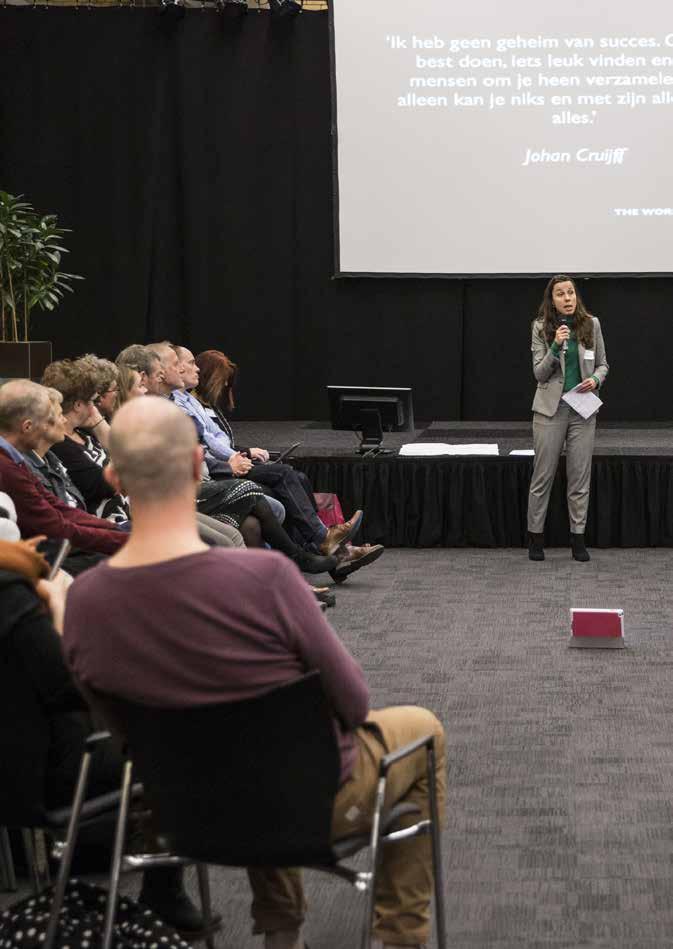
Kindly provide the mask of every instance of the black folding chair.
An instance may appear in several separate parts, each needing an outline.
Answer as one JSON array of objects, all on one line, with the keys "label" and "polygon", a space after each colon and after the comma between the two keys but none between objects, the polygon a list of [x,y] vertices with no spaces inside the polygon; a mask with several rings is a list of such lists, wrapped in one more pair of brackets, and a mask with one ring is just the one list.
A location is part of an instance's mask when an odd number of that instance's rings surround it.
[{"label": "black folding chair", "polygon": [[[381,763],[371,832],[332,842],[330,836],[333,803],[338,787],[340,763],[332,715],[316,672],[253,699],[215,705],[175,709],[152,708],[97,694],[95,698],[109,725],[123,733],[130,757],[124,775],[103,948],[110,949],[132,772],[142,781],[161,848],[197,862],[233,866],[302,866],[328,872],[347,880],[368,897],[360,942],[363,949],[370,947],[380,847],[421,834],[431,834],[438,947],[446,947],[438,808],[436,797],[434,739],[429,735],[385,757]],[[396,830],[400,818],[420,811],[415,805],[401,803],[383,813],[388,772],[401,759],[425,747],[427,757],[430,817]],[[367,870],[358,871],[343,865],[341,861],[369,847]]]},{"label": "black folding chair", "polygon": [[[56,838],[52,852],[60,862],[43,949],[53,949],[58,929],[59,921],[78,837],[81,830],[105,820],[116,823],[111,872],[117,883],[116,900],[120,870],[141,870],[154,866],[182,865],[191,864],[193,860],[172,855],[122,855],[131,801],[143,801],[143,812],[147,817],[144,805],[144,792],[142,784],[131,784],[131,764],[125,760],[120,789],[87,800],[86,795],[92,754],[97,744],[110,738],[110,732],[97,732],[87,738],[82,758],[76,788],[71,806],[46,813],[44,826]],[[212,934],[208,926],[212,918],[207,872],[205,867],[197,866],[197,872],[202,910],[208,931],[204,937],[209,949],[213,949]],[[111,945],[113,920],[109,921],[109,934],[107,930],[110,903],[108,903],[105,926],[107,945]]]},{"label": "black folding chair", "polygon": [[[36,896],[50,886],[49,856],[60,860],[65,850],[67,834],[72,814],[72,805],[58,808],[47,808],[43,800],[39,798],[29,800],[25,806],[3,811],[2,819],[5,826],[0,827],[0,867],[3,883],[8,890],[17,891],[16,873],[8,828],[20,831],[32,891]],[[104,823],[114,827],[117,809],[120,799],[120,791],[116,790],[81,802],[80,829]],[[110,738],[110,732],[102,731],[90,735],[85,743],[80,769],[80,777],[83,768],[87,776],[93,750],[98,744]],[[46,844],[49,838],[51,845]]]}]

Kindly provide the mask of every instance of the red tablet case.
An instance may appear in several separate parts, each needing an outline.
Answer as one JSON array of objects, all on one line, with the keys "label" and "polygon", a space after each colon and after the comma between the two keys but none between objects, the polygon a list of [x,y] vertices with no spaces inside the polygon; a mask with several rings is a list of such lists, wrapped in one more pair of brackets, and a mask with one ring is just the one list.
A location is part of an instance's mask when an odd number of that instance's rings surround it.
[{"label": "red tablet case", "polygon": [[623,617],[623,609],[604,609],[572,608],[570,612],[571,616],[571,645],[587,645],[598,647],[623,647],[624,628]]}]

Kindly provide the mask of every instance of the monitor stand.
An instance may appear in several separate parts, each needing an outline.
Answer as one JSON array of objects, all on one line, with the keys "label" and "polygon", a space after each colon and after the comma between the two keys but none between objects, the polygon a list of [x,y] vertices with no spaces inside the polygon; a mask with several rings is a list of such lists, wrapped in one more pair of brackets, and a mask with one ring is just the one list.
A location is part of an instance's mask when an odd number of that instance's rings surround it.
[{"label": "monitor stand", "polygon": [[368,456],[393,454],[393,449],[382,448],[383,432],[380,413],[378,409],[366,409],[361,412],[361,427],[360,444],[356,452],[363,456]]}]

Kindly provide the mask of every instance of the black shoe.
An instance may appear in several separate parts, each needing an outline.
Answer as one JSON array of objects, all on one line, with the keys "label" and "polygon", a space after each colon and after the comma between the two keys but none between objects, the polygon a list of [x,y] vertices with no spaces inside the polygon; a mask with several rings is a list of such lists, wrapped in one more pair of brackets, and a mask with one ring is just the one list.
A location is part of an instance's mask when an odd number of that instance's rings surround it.
[{"label": "black shoe", "polygon": [[207,927],[202,911],[194,905],[184,888],[182,867],[158,867],[145,872],[139,900],[143,904],[152,910],[167,924],[173,927],[184,937],[197,939],[220,928],[222,918],[220,914],[213,913]]},{"label": "black shoe", "polygon": [[313,554],[306,550],[300,549],[293,557],[294,561],[302,572],[310,574],[315,574],[332,571],[337,565],[337,559],[333,556],[325,556]]},{"label": "black shoe", "polygon": [[572,555],[575,560],[581,562],[589,562],[591,558],[585,546],[584,533],[571,533],[570,535]]},{"label": "black shoe", "polygon": [[213,913],[209,924],[207,927],[202,911],[196,907],[184,890],[182,892],[168,897],[159,897],[155,894],[147,894],[140,892],[139,901],[153,911],[161,920],[175,929],[184,937],[196,939],[204,934],[213,932],[221,927],[222,918],[220,914]]},{"label": "black shoe", "polygon": [[544,561],[545,557],[543,545],[543,533],[537,533],[529,532],[528,537],[529,538],[528,543],[529,559],[532,561]]}]

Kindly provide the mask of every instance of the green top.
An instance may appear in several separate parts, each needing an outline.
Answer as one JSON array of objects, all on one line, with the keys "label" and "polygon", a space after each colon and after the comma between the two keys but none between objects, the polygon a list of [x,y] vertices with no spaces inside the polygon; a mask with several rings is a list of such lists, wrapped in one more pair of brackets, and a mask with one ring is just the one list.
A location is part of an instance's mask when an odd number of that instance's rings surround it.
[{"label": "green top", "polygon": [[[565,368],[563,388],[564,393],[569,391],[577,387],[582,382],[582,378],[579,361],[579,352],[578,345],[574,330],[574,320],[569,319],[568,323],[570,330],[567,349],[565,356]],[[553,341],[550,347],[551,351],[556,358],[559,358],[561,350],[556,341]],[[599,387],[599,380],[594,374],[590,377],[595,381],[597,388]]]},{"label": "green top", "polygon": [[[563,393],[567,392],[576,387],[580,384],[582,380],[579,362],[579,356],[578,345],[573,329],[571,331],[565,356],[565,369],[563,387]],[[559,356],[560,350],[555,340],[550,347],[555,356]]]}]

